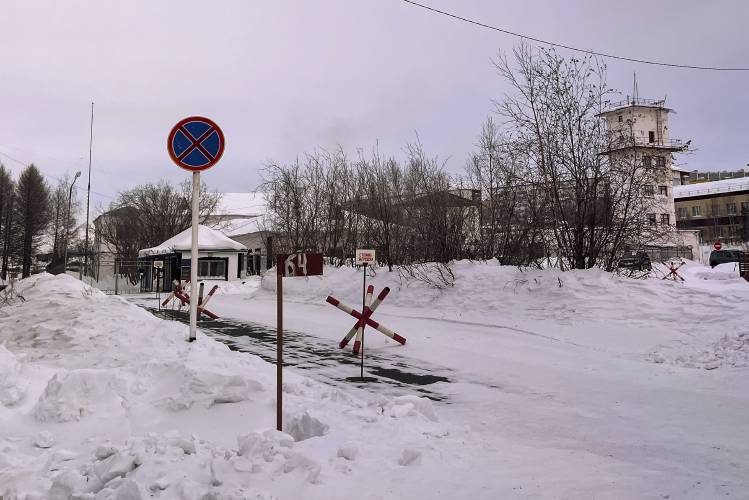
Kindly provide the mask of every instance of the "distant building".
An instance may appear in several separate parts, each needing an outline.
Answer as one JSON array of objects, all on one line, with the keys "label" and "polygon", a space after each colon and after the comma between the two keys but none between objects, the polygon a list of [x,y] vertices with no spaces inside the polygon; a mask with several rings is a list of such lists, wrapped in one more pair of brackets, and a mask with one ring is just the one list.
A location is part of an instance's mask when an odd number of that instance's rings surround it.
[{"label": "distant building", "polygon": [[[675,178],[673,167],[672,154],[685,151],[689,145],[679,140],[670,138],[668,116],[672,109],[665,107],[665,100],[652,100],[639,98],[616,104],[609,110],[600,114],[606,121],[611,136],[618,134],[623,140],[614,140],[607,153],[612,161],[633,161],[645,168],[654,170],[656,182],[653,186],[645,186],[652,194],[652,212],[649,216],[654,224],[665,224],[675,226],[676,221],[673,197],[673,186]],[[681,175],[677,176],[681,183]]]},{"label": "distant building", "polygon": [[[690,142],[671,138],[669,128],[669,115],[673,110],[665,106],[665,100],[658,100],[634,98],[614,105],[600,115],[606,122],[610,136],[619,138],[613,140],[609,149],[603,153],[608,154],[611,161],[632,162],[654,172],[654,185],[643,187],[652,200],[648,217],[651,223],[673,229],[663,233],[669,236],[663,241],[653,241],[646,249],[653,259],[661,260],[675,249],[676,256],[696,257],[699,243],[695,232],[687,231],[676,231],[676,217],[674,199],[674,188],[686,182],[689,173],[673,166],[673,154],[686,151]],[[687,255],[679,249],[687,247],[691,250]]]},{"label": "distant building", "polygon": [[698,183],[674,187],[674,193],[676,206],[677,226],[681,229],[686,229],[699,231],[701,242],[706,243],[711,243],[718,240],[728,243],[740,243],[749,241],[749,177],[739,177],[724,180]]},{"label": "distant building", "polygon": [[246,246],[248,250],[247,261],[247,275],[258,275],[272,267],[274,233],[265,228],[263,221],[267,208],[267,201],[264,193],[223,193],[215,213],[206,220],[205,224],[220,231],[230,238]]}]

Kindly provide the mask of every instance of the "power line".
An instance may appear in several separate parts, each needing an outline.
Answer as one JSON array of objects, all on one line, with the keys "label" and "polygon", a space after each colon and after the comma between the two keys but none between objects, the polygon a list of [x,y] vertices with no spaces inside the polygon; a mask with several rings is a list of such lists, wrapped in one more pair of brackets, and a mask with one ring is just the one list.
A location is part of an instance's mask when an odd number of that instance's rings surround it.
[{"label": "power line", "polygon": [[[0,150],[0,155],[1,155],[25,167],[29,166],[30,164],[12,156]],[[101,193],[92,190],[90,192],[109,199],[116,199],[113,196]],[[49,174],[45,174],[46,176],[58,181],[58,182],[62,182],[62,179],[58,177]],[[77,191],[81,191],[83,188],[79,186],[73,186]]]},{"label": "power line", "polygon": [[549,41],[529,36],[467,18],[420,3],[410,0],[401,0],[411,5],[467,23],[513,36],[533,41],[542,44],[612,59],[644,64],[684,69],[715,71],[749,71],[749,68],[737,67],[719,67],[679,64],[654,61],[615,55],[607,53],[583,49],[559,43]]}]

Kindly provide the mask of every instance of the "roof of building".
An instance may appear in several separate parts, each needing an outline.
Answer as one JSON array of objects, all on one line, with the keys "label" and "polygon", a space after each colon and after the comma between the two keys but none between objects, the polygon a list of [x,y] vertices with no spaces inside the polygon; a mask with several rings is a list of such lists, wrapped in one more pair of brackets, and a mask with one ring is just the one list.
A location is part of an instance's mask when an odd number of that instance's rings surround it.
[{"label": "roof of building", "polygon": [[253,218],[241,218],[224,221],[217,227],[222,233],[230,237],[253,233],[262,231],[261,217],[255,217]]},{"label": "roof of building", "polygon": [[665,106],[665,99],[651,99],[639,98],[633,99],[628,96],[627,100],[614,103],[609,103],[606,109],[597,116],[604,116],[609,114],[621,112],[624,109],[644,108],[659,109],[666,112],[673,112],[673,109]]},{"label": "roof of building", "polygon": [[254,192],[248,192],[246,193],[223,193],[214,214],[226,218],[247,218],[259,216],[264,214],[266,210],[266,199],[264,193]]},{"label": "roof of building", "polygon": [[686,198],[716,194],[743,191],[749,191],[749,177],[742,177],[715,181],[698,183],[679,186],[674,186],[673,191],[675,199],[682,198]]},{"label": "roof of building", "polygon": [[[199,224],[198,229],[198,245],[199,251],[246,251],[247,247],[231,239],[219,231]],[[187,251],[191,250],[192,235],[192,228],[188,228],[180,233],[165,241],[161,244],[155,247],[143,249],[139,250],[139,257],[167,254],[177,251]]]}]

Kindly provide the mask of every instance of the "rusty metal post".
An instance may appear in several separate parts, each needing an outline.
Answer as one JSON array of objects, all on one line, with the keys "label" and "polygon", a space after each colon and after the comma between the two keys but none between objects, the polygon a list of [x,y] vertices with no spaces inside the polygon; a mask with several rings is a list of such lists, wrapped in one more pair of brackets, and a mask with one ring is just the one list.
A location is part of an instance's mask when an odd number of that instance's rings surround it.
[{"label": "rusty metal post", "polygon": [[281,269],[277,269],[277,358],[277,390],[276,427],[278,431],[282,431],[282,414],[283,408],[282,399],[283,395],[282,378],[283,356],[283,291],[282,289],[283,277]]}]

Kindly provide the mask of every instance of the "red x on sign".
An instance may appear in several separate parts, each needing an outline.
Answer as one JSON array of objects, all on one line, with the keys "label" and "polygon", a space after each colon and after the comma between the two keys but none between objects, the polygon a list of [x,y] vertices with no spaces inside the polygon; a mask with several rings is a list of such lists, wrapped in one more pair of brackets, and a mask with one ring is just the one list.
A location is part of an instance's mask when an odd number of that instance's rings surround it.
[{"label": "red x on sign", "polygon": [[168,136],[168,151],[173,161],[179,166],[191,171],[198,171],[207,169],[217,163],[224,151],[224,137],[220,128],[209,118],[194,116],[182,120],[175,125]]}]

